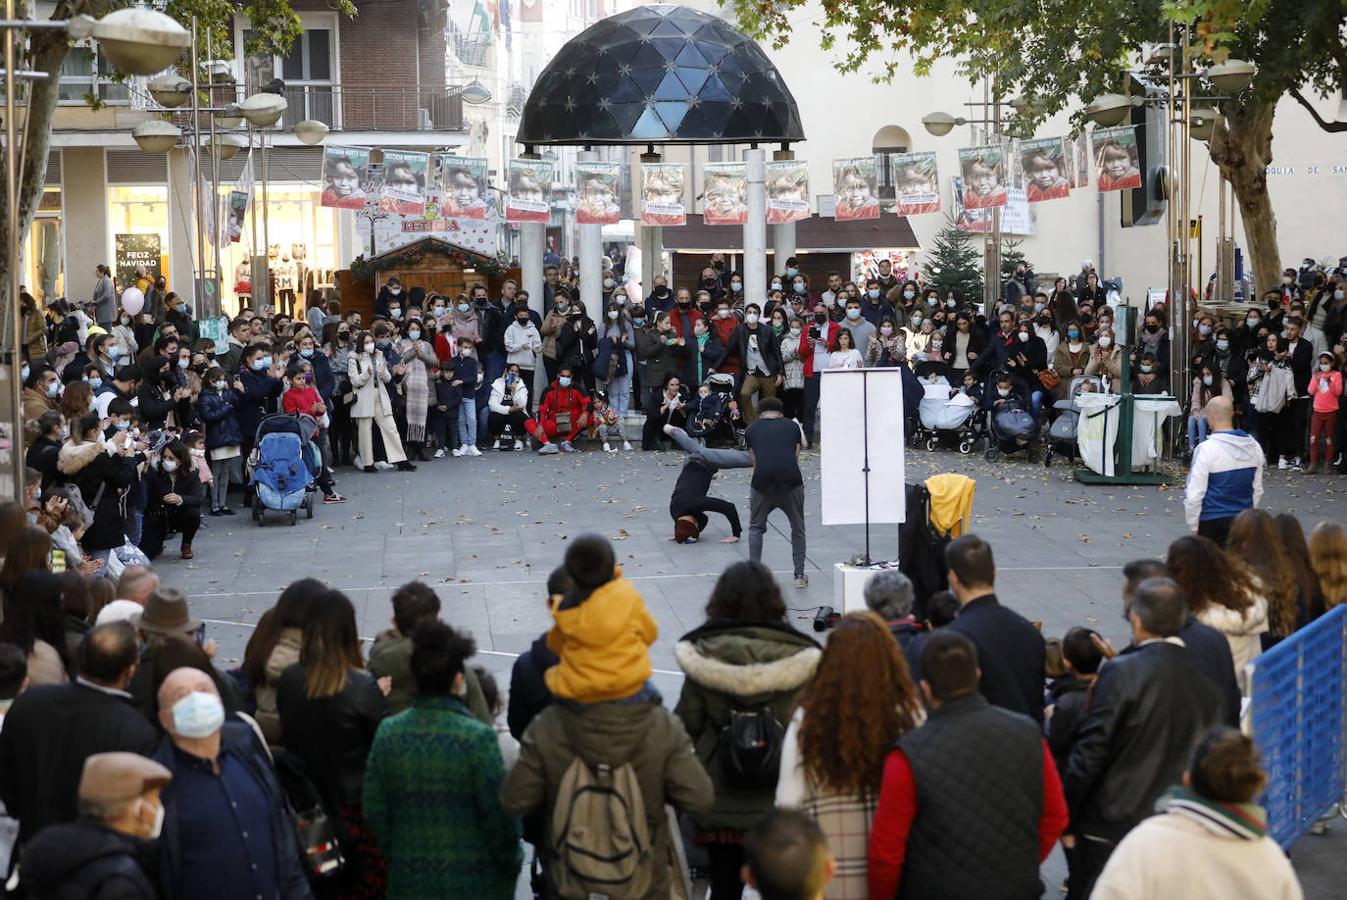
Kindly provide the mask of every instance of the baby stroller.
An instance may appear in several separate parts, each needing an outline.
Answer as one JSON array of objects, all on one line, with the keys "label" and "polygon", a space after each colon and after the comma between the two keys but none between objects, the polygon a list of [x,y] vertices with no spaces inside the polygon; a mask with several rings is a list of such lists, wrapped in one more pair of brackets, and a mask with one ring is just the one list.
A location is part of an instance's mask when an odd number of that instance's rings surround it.
[{"label": "baby stroller", "polygon": [[987,421],[988,432],[985,458],[989,461],[995,461],[1003,455],[1022,451],[1031,452],[1039,434],[1039,423],[1023,401],[1016,397],[1012,397],[988,412]]},{"label": "baby stroller", "polygon": [[318,428],[316,421],[309,415],[276,414],[266,417],[259,423],[256,435],[256,445],[250,460],[251,471],[249,484],[253,491],[251,507],[254,521],[260,526],[264,523],[266,510],[288,513],[291,526],[296,524],[300,507],[305,508],[307,518],[312,519],[314,514],[316,479],[322,465],[320,452],[312,442]]},{"label": "baby stroller", "polygon": [[710,394],[704,398],[698,398],[690,403],[686,430],[688,434],[709,447],[716,441],[723,446],[738,446],[741,438],[742,419],[734,405],[735,399],[735,378],[727,373],[717,373],[708,376],[702,384],[710,388]]},{"label": "baby stroller", "polygon": [[915,437],[915,445],[925,444],[927,451],[934,451],[942,438],[957,441],[959,451],[964,454],[970,454],[977,436],[976,401],[963,392],[952,392],[946,378],[940,377],[936,382],[922,382],[925,394],[919,406],[919,427]]},{"label": "baby stroller", "polygon": [[1069,459],[1075,461],[1077,448],[1077,435],[1081,413],[1077,400],[1080,394],[1087,391],[1102,392],[1102,379],[1098,376],[1083,376],[1075,376],[1069,384],[1067,397],[1054,403],[1054,408],[1059,410],[1059,414],[1049,427],[1045,442],[1044,466],[1050,467],[1056,446],[1064,444],[1068,446]]}]

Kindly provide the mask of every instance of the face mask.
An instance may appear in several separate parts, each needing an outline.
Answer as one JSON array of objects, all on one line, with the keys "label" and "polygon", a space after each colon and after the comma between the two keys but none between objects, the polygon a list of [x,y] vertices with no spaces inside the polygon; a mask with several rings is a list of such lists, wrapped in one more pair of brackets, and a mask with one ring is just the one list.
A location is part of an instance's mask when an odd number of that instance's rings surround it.
[{"label": "face mask", "polygon": [[923,320],[922,316],[918,315],[914,315],[912,319],[913,324],[919,326]]},{"label": "face mask", "polygon": [[95,390],[95,391],[101,387],[103,382],[101,378],[90,378],[88,382],[91,388]]},{"label": "face mask", "polygon": [[782,282],[778,281],[772,281],[770,287],[770,289],[774,291],[780,291],[782,288]]},{"label": "face mask", "polygon": [[154,819],[149,832],[144,838],[148,840],[156,840],[161,836],[163,824],[165,819],[165,808],[161,802],[155,809]]},{"label": "face mask", "polygon": [[1334,299],[1339,300],[1344,299],[1344,290],[1340,289],[1336,289],[1334,292]]},{"label": "face mask", "polygon": [[177,461],[170,459],[164,459],[161,463],[163,470],[170,473],[176,470],[179,465]]},{"label": "face mask", "polygon": [[935,298],[927,298],[927,305],[933,308],[938,305],[938,300]]},{"label": "face mask", "polygon": [[1079,330],[1073,328],[1073,329],[1068,330],[1067,334],[1069,339],[1073,341],[1078,340],[1080,336]]},{"label": "face mask", "polygon": [[1158,332],[1159,328],[1159,324],[1146,324],[1143,329],[1148,333],[1153,334]]},{"label": "face mask", "polygon": [[756,324],[759,320],[758,314],[754,313],[748,313],[745,318],[746,322],[751,325]]},{"label": "face mask", "polygon": [[251,365],[251,368],[255,371],[262,371],[266,369],[269,364],[265,357],[256,359]]},{"label": "face mask", "polygon": [[605,289],[612,289],[615,283],[613,279],[609,278],[605,278],[603,281],[603,285]]},{"label": "face mask", "polygon": [[621,313],[617,310],[610,310],[607,314],[607,318],[611,321],[616,321],[619,317]]},{"label": "face mask", "polygon": [[797,282],[799,281],[793,283],[793,288],[796,293],[801,293],[801,294],[805,292],[805,286],[804,282]]},{"label": "face mask", "polygon": [[1282,281],[1284,285],[1290,285],[1294,283],[1293,277],[1289,276],[1283,276]]},{"label": "face mask", "polygon": [[643,327],[646,323],[646,319],[642,318],[634,318],[633,323],[634,327]]},{"label": "face mask", "polygon": [[115,428],[120,431],[126,431],[130,426],[130,421],[117,421],[114,425]]},{"label": "face mask", "polygon": [[505,378],[506,384],[512,384],[516,380],[517,376],[514,372],[507,372]]},{"label": "face mask", "polygon": [[21,367],[21,380],[24,381],[28,380],[30,373],[30,368],[28,364],[23,364]]},{"label": "face mask", "polygon": [[61,388],[60,382],[52,382],[47,385],[46,390],[48,397],[54,398],[59,395]]},{"label": "face mask", "polygon": [[998,387],[998,393],[1000,397],[1005,398],[1009,396],[1011,392],[1009,388],[1002,388]]},{"label": "face mask", "polygon": [[457,306],[458,311],[461,313],[467,313],[470,309],[470,305],[467,303],[459,303]]},{"label": "face mask", "polygon": [[676,302],[681,305],[688,305],[691,301],[690,297],[676,297]]},{"label": "face mask", "polygon": [[364,345],[364,352],[367,354],[373,353],[375,346],[373,342],[366,342]]},{"label": "face mask", "polygon": [[797,268],[793,267],[786,267],[786,275],[789,277],[793,277],[798,272]]},{"label": "face mask", "polygon": [[930,349],[937,351],[941,349],[942,345],[942,341],[940,339],[936,339],[931,341],[930,345]]},{"label": "face mask", "polygon": [[117,360],[122,354],[120,347],[113,345],[109,345],[106,349],[106,354],[110,359]]},{"label": "face mask", "polygon": [[1025,343],[1029,341],[1030,336],[1028,332],[1018,332],[1018,338],[1020,342]]},{"label": "face mask", "polygon": [[389,293],[395,296],[400,295],[402,289],[398,286],[389,286]]},{"label": "face mask", "polygon": [[727,319],[730,315],[730,311],[726,309],[717,310],[717,317],[721,319]]},{"label": "face mask", "polygon": [[390,312],[391,317],[395,319],[399,319],[403,316],[403,311],[399,308],[392,308]]},{"label": "face mask", "polygon": [[946,306],[952,310],[956,305],[956,301],[952,298],[946,300]]},{"label": "face mask", "polygon": [[[299,349],[299,355],[304,358],[311,358],[314,354],[315,351],[311,348]],[[412,332],[413,340],[417,336],[419,336],[419,332]]]},{"label": "face mask", "polygon": [[816,323],[822,324],[826,322],[828,317],[826,313],[816,313],[814,317]]},{"label": "face mask", "polygon": [[1101,348],[1108,349],[1112,343],[1112,338],[1106,335],[1098,338],[1098,343]]},{"label": "face mask", "polygon": [[694,336],[697,340],[702,341],[706,340],[708,335],[707,331],[703,329],[694,329]]},{"label": "face mask", "polygon": [[558,378],[558,382],[559,386],[565,388],[570,387],[572,380],[570,377],[563,376]]},{"label": "face mask", "polygon": [[1139,365],[1139,369],[1141,373],[1148,374],[1152,372],[1154,366],[1143,363]]},{"label": "face mask", "polygon": [[219,731],[225,721],[225,712],[220,698],[213,694],[198,691],[190,693],[176,702],[171,709],[175,733],[182,737],[199,739],[208,737]]},{"label": "face mask", "polygon": [[738,281],[731,281],[731,289],[736,292],[740,291],[742,288],[742,282]]},{"label": "face mask", "polygon": [[1261,323],[1261,319],[1256,316],[1251,316],[1246,319],[1247,326],[1251,329],[1257,329]]},{"label": "face mask", "polygon": [[1212,330],[1211,326],[1206,324],[1202,324],[1197,327],[1200,335],[1206,336],[1210,334]]},{"label": "face mask", "polygon": [[1226,339],[1218,339],[1216,342],[1216,346],[1218,350],[1223,352],[1229,349],[1229,341]]},{"label": "face mask", "polygon": [[903,294],[904,299],[911,300],[915,298],[915,292],[911,291],[905,291]]},{"label": "face mask", "polygon": [[789,330],[792,337],[798,336],[801,332],[801,327],[797,324],[792,324]]},{"label": "face mask", "polygon": [[[567,312],[569,307],[569,304],[565,302],[560,302],[556,304],[555,308],[557,312],[563,314]],[[466,308],[463,308],[459,311],[466,311]]]},{"label": "face mask", "polygon": [[223,380],[218,380],[214,382],[214,386],[217,390],[222,391],[227,388],[227,381]]},{"label": "face mask", "polygon": [[853,320],[859,319],[861,314],[858,308],[851,307],[846,310],[846,315],[848,319]]},{"label": "face mask", "polygon": [[876,288],[877,289],[867,289],[867,295],[869,299],[873,300],[877,300],[880,296],[880,290]]},{"label": "face mask", "polygon": [[1208,375],[1202,377],[1202,381],[1205,386],[1211,386],[1213,382],[1213,376]]},{"label": "face mask", "polygon": [[437,305],[433,307],[433,314],[437,317],[441,317],[444,315],[446,307],[441,305]]},{"label": "face mask", "polygon": [[179,358],[177,365],[179,369],[187,369],[190,365],[190,359]]},{"label": "face mask", "polygon": [[880,331],[881,335],[887,337],[892,335],[893,331],[893,326],[884,325],[886,326],[881,326]]}]

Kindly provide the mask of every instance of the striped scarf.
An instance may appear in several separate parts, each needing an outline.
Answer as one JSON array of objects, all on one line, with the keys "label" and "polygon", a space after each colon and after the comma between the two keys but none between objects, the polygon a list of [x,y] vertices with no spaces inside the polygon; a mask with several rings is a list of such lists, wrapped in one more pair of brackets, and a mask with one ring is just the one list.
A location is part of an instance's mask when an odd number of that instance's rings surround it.
[{"label": "striped scarf", "polygon": [[1221,803],[1204,798],[1183,787],[1173,786],[1157,801],[1156,812],[1181,816],[1196,822],[1214,834],[1224,837],[1233,837],[1246,840],[1258,840],[1266,836],[1266,810],[1254,803]]}]

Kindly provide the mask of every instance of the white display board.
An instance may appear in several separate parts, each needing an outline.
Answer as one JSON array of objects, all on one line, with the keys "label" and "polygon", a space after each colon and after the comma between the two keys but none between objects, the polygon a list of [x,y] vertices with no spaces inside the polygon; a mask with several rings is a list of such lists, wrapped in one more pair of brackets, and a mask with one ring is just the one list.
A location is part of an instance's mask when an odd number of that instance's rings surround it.
[{"label": "white display board", "polygon": [[904,414],[901,372],[897,369],[824,370],[821,377],[820,401],[822,525],[865,524],[867,520],[872,524],[896,524],[905,521],[905,467]]}]

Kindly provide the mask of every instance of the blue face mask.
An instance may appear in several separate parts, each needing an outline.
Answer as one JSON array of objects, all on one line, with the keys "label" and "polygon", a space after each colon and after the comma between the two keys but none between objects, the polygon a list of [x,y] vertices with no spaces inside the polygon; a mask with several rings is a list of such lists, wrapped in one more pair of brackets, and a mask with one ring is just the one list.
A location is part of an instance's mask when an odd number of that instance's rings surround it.
[{"label": "blue face mask", "polygon": [[402,310],[399,308],[394,308],[390,310],[390,314],[392,318],[397,319],[402,317]]},{"label": "blue face mask", "polygon": [[95,390],[99,389],[102,386],[103,382],[101,378],[90,378],[88,382],[91,388]]},{"label": "blue face mask", "polygon": [[646,320],[643,318],[637,318],[632,320],[635,327],[642,327],[646,324]]},{"label": "blue face mask", "polygon": [[23,364],[21,368],[21,381],[27,381],[29,377],[30,373],[30,368],[27,364]]},{"label": "blue face mask", "polygon": [[130,428],[130,422],[126,420],[119,420],[113,424],[117,431],[124,431]]},{"label": "blue face mask", "polygon": [[251,366],[254,371],[262,371],[268,368],[270,364],[269,358],[265,357],[260,357],[255,359]]},{"label": "blue face mask", "polygon": [[177,701],[171,709],[174,732],[181,737],[196,739],[209,737],[219,731],[225,721],[225,712],[220,698],[210,693],[195,691]]},{"label": "blue face mask", "polygon": [[311,348],[304,348],[299,351],[300,356],[306,358],[311,358],[314,354],[315,351]]},{"label": "blue face mask", "polygon": [[798,272],[797,268],[793,267],[786,267],[786,273],[788,277],[793,277]]},{"label": "blue face mask", "polygon": [[106,354],[110,359],[115,360],[119,358],[122,354],[122,350],[117,345],[111,345],[106,348]]},{"label": "blue face mask", "polygon": [[413,341],[419,340],[421,336],[421,332],[418,330],[412,330],[408,332],[408,338]]},{"label": "blue face mask", "polygon": [[572,380],[570,377],[563,376],[558,378],[558,385],[564,388],[570,387]]}]

